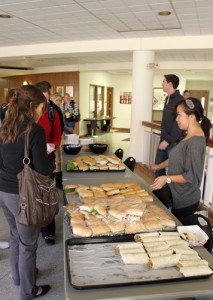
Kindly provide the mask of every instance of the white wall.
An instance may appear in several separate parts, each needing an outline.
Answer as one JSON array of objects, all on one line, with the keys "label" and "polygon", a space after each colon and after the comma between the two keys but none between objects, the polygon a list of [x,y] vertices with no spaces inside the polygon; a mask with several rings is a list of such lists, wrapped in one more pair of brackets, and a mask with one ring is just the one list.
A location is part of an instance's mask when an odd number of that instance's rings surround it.
[{"label": "white wall", "polygon": [[116,118],[113,122],[113,127],[118,128],[130,128],[131,112],[131,104],[120,104],[120,93],[123,92],[132,92],[132,79],[130,74],[116,74],[112,75],[112,81],[114,89],[114,93],[113,102],[114,103],[113,108],[113,114]]},{"label": "white wall", "polygon": [[106,102],[106,93],[107,87],[111,87],[112,86],[111,77],[109,73],[105,72],[80,72],[79,81],[79,88],[80,86],[79,95],[80,104],[81,120],[79,130],[79,135],[83,135],[87,133],[87,128],[86,126],[88,123],[82,120],[89,117],[89,90],[90,84],[104,86],[105,96],[104,94],[104,99]]}]

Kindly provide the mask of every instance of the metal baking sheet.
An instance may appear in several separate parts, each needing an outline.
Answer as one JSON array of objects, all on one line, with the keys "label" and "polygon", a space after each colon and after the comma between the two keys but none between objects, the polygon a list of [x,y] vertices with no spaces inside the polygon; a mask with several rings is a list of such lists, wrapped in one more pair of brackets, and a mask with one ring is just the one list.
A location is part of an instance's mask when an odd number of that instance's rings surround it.
[{"label": "metal baking sheet", "polygon": [[115,249],[119,242],[119,241],[112,243],[98,243],[88,244],[83,240],[80,242],[75,239],[70,239],[66,241],[67,265],[70,283],[74,288],[79,289],[97,288],[129,285],[133,285],[155,283],[184,280],[206,278],[212,275],[206,275],[190,277],[185,277],[179,272],[178,268],[174,267],[166,268],[158,270],[151,270],[145,265],[127,265],[123,264],[120,254],[116,253]]},{"label": "metal baking sheet", "polygon": [[84,171],[82,170],[73,170],[67,171],[66,169],[66,172],[71,173],[98,173],[96,172],[100,173],[98,172],[103,173],[114,173],[118,172],[119,173],[127,171],[125,169],[121,170],[99,170],[101,169],[93,170],[89,170],[89,169]]}]

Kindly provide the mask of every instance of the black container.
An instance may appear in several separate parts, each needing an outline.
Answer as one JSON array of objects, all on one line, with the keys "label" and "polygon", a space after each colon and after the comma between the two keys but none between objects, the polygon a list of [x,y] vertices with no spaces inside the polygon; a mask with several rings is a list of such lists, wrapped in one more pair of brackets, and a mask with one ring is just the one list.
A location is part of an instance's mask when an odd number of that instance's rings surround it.
[{"label": "black container", "polygon": [[96,143],[94,144],[89,144],[89,148],[93,153],[98,154],[102,154],[107,150],[108,146],[107,144]]},{"label": "black container", "polygon": [[64,144],[66,145],[62,145],[62,147],[65,153],[69,154],[74,155],[80,152],[80,151],[82,147],[80,144]]}]

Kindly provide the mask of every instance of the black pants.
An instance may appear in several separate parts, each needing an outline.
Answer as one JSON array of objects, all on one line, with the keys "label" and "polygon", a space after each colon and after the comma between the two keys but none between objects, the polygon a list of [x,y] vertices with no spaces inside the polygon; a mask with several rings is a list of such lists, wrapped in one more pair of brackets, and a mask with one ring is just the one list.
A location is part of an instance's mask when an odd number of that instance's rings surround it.
[{"label": "black pants", "polygon": [[190,206],[184,208],[178,209],[172,209],[171,212],[183,225],[191,225],[191,223],[189,217],[195,213],[196,212],[199,205],[199,202],[196,203]]},{"label": "black pants", "polygon": [[153,193],[169,210],[172,206],[172,197],[170,189],[167,184],[164,186],[159,190],[154,190]]},{"label": "black pants", "polygon": [[49,236],[54,236],[55,238],[55,219],[53,219],[53,221],[49,224],[46,226],[41,228],[41,231],[42,237]]}]

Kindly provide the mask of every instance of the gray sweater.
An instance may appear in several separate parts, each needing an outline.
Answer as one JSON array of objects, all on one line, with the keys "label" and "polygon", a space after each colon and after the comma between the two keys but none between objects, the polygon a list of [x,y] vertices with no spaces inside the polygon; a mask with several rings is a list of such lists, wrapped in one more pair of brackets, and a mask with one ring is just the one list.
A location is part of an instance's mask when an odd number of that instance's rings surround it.
[{"label": "gray sweater", "polygon": [[202,178],[203,171],[205,158],[206,144],[205,137],[195,136],[185,141],[182,141],[176,146],[171,151],[169,156],[168,175],[182,175],[187,182],[183,184],[177,183],[171,183],[169,186],[171,190],[173,199],[173,208],[178,209],[190,206],[200,201],[201,192],[200,191],[200,186]]}]

